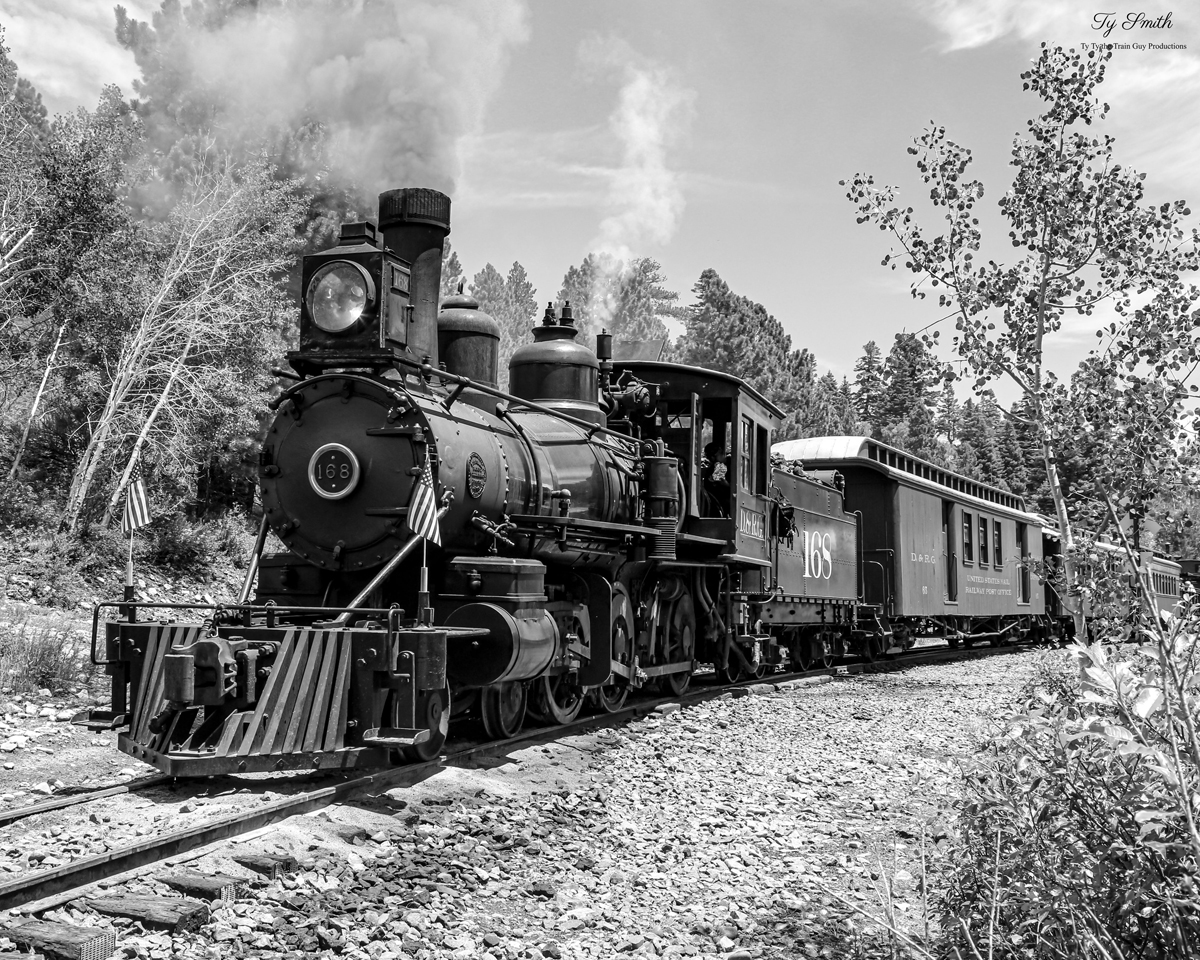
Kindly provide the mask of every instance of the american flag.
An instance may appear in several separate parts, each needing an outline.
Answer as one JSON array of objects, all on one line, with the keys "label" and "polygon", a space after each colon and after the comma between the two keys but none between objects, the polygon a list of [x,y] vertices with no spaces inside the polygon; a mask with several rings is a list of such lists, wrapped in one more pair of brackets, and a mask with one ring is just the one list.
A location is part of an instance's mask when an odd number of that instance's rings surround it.
[{"label": "american flag", "polygon": [[126,501],[122,524],[122,530],[125,535],[130,535],[134,531],[150,523],[148,501],[139,459],[134,465],[127,489]]},{"label": "american flag", "polygon": [[414,488],[407,516],[407,525],[415,533],[439,545],[441,544],[436,501],[429,459],[426,457],[422,472],[418,479]]}]

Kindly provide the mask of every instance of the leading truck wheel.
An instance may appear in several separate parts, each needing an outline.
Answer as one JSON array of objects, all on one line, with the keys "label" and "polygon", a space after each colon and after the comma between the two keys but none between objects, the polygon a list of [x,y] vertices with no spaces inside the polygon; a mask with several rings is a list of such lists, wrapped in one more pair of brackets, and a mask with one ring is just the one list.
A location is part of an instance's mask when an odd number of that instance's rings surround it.
[{"label": "leading truck wheel", "polygon": [[543,722],[550,724],[567,724],[573,722],[581,712],[584,702],[584,692],[576,682],[571,681],[568,674],[542,675],[531,682],[532,687],[531,706],[536,705],[536,712]]},{"label": "leading truck wheel", "polygon": [[524,682],[509,681],[488,686],[481,691],[481,710],[484,727],[489,740],[500,740],[512,738],[518,734],[525,719],[527,703],[527,692]]},{"label": "leading truck wheel", "polygon": [[427,726],[430,731],[430,738],[426,742],[401,748],[398,752],[402,762],[409,763],[430,761],[440,756],[447,739],[449,722],[451,713],[449,687],[439,691],[431,692],[426,700],[424,710],[417,716],[416,721],[419,725]]}]

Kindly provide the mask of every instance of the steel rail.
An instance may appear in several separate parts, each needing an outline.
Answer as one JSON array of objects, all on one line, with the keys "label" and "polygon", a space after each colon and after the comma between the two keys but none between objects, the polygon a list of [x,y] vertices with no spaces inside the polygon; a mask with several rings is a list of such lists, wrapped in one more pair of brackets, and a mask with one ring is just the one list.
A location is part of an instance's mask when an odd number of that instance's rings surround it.
[{"label": "steel rail", "polygon": [[21,807],[0,812],[0,828],[16,821],[54,810],[79,805],[107,797],[140,791],[171,782],[174,778],[167,775],[152,775],[129,783],[65,793],[55,798]]},{"label": "steel rail", "polygon": [[10,910],[214,843],[248,833],[296,815],[307,813],[373,790],[380,791],[423,779],[422,775],[445,766],[451,766],[601,728],[620,725],[654,712],[660,705],[671,703],[687,705],[703,702],[741,688],[776,684],[791,680],[865,672],[1017,652],[1017,646],[974,650],[941,649],[897,655],[894,659],[750,679],[731,684],[707,686],[678,695],[641,700],[616,712],[596,714],[565,725],[531,729],[508,739],[461,747],[433,760],[380,770],[298,795],[257,806],[254,810],[236,813],[92,856],[0,885],[0,910]]}]

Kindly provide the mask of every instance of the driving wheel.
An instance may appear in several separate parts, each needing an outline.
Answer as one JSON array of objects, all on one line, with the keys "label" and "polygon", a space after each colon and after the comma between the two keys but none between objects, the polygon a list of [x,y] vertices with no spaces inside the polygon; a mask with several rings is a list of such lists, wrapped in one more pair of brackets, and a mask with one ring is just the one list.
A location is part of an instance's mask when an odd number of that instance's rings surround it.
[{"label": "driving wheel", "polygon": [[524,682],[509,681],[487,686],[481,692],[481,710],[484,727],[489,739],[496,740],[508,739],[517,735],[520,730],[525,718],[527,704],[527,691]]},{"label": "driving wheel", "polygon": [[[628,668],[633,663],[632,622],[632,608],[627,591],[619,584],[614,588],[612,608],[611,660]],[[610,674],[608,680],[595,689],[594,694],[599,707],[606,712],[615,713],[623,708],[631,690],[628,679],[614,672]]]},{"label": "driving wheel", "polygon": [[687,670],[669,674],[663,677],[666,689],[676,696],[682,695],[687,689],[690,683],[695,647],[696,619],[691,594],[685,591],[672,604],[663,622],[665,662],[675,664],[685,661],[689,662]]}]

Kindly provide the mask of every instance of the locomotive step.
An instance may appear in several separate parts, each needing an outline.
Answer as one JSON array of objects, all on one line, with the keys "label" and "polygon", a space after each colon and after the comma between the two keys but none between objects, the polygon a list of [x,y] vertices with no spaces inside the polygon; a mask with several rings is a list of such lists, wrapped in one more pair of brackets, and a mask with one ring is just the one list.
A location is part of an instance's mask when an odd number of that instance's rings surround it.
[{"label": "locomotive step", "polygon": [[427,742],[430,737],[430,730],[423,728],[397,728],[385,727],[369,729],[364,732],[362,739],[364,744],[372,746],[411,746]]}]

